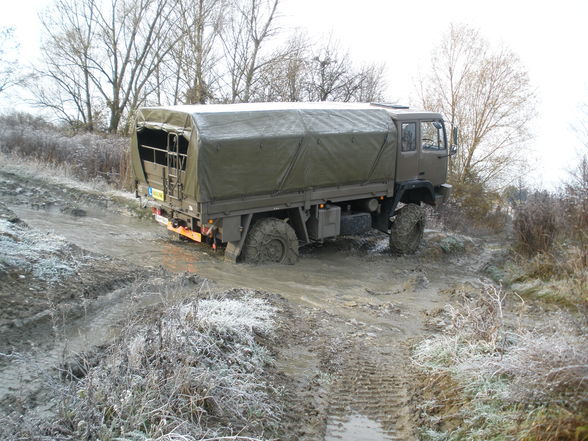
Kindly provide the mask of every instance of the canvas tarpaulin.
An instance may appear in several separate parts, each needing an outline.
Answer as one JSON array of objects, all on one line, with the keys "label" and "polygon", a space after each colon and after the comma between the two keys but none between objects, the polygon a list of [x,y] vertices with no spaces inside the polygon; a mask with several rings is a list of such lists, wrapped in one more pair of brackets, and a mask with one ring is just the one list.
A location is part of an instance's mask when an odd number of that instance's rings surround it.
[{"label": "canvas tarpaulin", "polygon": [[[202,202],[253,195],[284,193],[322,187],[387,181],[394,178],[397,143],[396,127],[386,109],[369,105],[326,103],[281,103],[275,104],[204,105],[145,108],[138,110],[137,131],[147,128],[182,134],[189,141],[188,160],[184,177],[184,194]],[[132,144],[133,166],[137,179],[144,180],[136,133]]]}]

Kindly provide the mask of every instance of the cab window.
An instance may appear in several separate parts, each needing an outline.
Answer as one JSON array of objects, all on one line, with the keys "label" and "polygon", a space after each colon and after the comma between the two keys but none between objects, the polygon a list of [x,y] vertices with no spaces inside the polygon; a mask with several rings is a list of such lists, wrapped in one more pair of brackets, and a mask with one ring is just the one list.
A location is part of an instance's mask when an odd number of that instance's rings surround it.
[{"label": "cab window", "polygon": [[416,151],[416,123],[403,123],[401,129],[401,151],[404,152]]},{"label": "cab window", "polygon": [[438,121],[422,121],[421,124],[421,136],[422,150],[433,150],[437,151],[446,149],[444,132],[442,123]]}]

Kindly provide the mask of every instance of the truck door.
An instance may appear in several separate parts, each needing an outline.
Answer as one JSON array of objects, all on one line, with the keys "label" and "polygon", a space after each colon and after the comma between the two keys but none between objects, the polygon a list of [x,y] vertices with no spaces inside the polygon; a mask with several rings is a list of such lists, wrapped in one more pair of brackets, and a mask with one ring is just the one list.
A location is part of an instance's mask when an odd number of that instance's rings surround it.
[{"label": "truck door", "polygon": [[435,186],[445,183],[447,174],[448,155],[446,135],[443,122],[438,120],[433,120],[429,121],[421,121],[419,132],[419,149],[420,153],[418,178],[429,181]]},{"label": "truck door", "polygon": [[396,168],[396,181],[398,182],[412,180],[418,178],[418,170],[419,162],[417,146],[417,122],[401,122],[399,125],[399,134],[400,138],[397,165]]}]

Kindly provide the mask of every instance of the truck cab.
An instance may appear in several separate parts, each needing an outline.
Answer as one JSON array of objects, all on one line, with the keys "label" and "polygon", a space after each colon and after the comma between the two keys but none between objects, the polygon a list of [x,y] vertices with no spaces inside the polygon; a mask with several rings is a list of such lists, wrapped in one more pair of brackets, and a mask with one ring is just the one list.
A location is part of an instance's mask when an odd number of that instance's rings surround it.
[{"label": "truck cab", "polygon": [[391,118],[396,124],[398,136],[398,153],[396,165],[396,182],[421,180],[430,182],[434,187],[445,183],[447,176],[448,151],[447,136],[444,121],[440,114],[430,112],[414,111],[407,108],[402,108],[397,110],[393,109],[389,111]]}]

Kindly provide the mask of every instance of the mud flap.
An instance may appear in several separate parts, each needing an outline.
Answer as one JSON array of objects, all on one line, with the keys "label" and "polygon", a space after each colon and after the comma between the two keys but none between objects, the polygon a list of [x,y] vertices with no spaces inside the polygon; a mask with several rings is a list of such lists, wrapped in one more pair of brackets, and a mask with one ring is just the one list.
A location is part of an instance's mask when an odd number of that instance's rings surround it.
[{"label": "mud flap", "polygon": [[236,263],[238,258],[241,253],[251,222],[253,214],[249,214],[244,216],[243,229],[240,240],[228,242],[225,250],[224,259],[225,262]]}]

